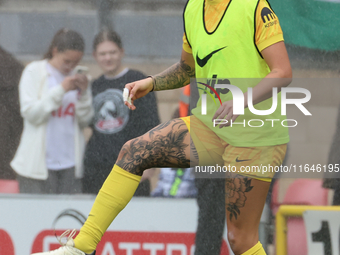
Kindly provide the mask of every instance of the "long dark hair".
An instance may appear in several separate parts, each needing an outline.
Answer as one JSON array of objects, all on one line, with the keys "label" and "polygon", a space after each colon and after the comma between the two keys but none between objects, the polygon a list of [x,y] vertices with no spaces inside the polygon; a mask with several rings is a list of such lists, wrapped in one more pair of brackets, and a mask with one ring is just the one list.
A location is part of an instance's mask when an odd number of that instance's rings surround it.
[{"label": "long dark hair", "polygon": [[105,41],[110,41],[114,43],[121,49],[123,49],[123,45],[120,36],[115,31],[107,29],[102,29],[95,37],[93,43],[93,51],[96,51],[97,46],[101,43]]},{"label": "long dark hair", "polygon": [[63,52],[67,50],[76,50],[82,52],[84,52],[85,46],[84,40],[83,38],[78,32],[64,28],[60,30],[54,35],[54,36],[50,45],[47,52],[44,54],[44,58],[50,59],[53,57],[52,54],[53,49],[56,48],[59,52]]}]

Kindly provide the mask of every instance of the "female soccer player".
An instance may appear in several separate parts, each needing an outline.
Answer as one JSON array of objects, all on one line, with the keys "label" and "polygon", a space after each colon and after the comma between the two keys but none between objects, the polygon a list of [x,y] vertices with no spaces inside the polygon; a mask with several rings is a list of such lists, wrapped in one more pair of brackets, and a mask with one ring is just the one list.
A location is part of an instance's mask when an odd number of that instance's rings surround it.
[{"label": "female soccer player", "polygon": [[[201,114],[202,99],[198,101],[197,108],[192,111],[193,117],[172,120],[162,124],[142,136],[128,141],[122,148],[115,164],[99,193],[87,220],[74,242],[71,237],[66,245],[51,253],[55,255],[91,253],[95,249],[103,234],[116,216],[130,200],[137,186],[144,170],[151,167],[187,167],[195,165],[207,165],[211,164],[238,168],[238,175],[226,174],[226,204],[228,240],[235,255],[266,254],[258,238],[258,228],[262,211],[270,184],[271,175],[247,174],[239,172],[242,166],[258,166],[265,164],[276,166],[281,164],[285,155],[286,145],[289,140],[287,128],[277,125],[273,127],[266,125],[254,128],[236,125],[225,127],[231,122],[246,123],[253,119],[286,119],[281,114],[279,108],[267,116],[258,116],[251,113],[248,108],[248,103],[256,105],[256,109],[263,110],[270,109],[272,104],[272,89],[276,87],[278,91],[289,84],[292,74],[290,64],[277,18],[266,0],[189,0],[184,11],[185,38],[180,62],[160,74],[126,85],[132,98],[132,104],[126,103],[131,109],[135,109],[134,101],[153,91],[178,88],[188,84],[193,77],[205,81],[198,86],[207,93],[206,85],[229,81],[243,91],[245,114],[240,116],[233,114],[233,100],[232,93],[225,90],[220,93],[222,104],[215,104],[213,99],[207,98],[206,114]],[[214,127],[212,122],[215,118],[228,120],[227,124]],[[252,88],[251,102],[248,101],[248,87]]]}]

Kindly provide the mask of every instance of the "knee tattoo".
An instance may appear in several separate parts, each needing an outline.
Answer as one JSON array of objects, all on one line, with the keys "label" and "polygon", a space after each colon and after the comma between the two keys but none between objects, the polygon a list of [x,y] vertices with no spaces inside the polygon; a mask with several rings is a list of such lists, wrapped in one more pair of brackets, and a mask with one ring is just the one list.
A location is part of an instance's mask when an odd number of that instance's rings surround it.
[{"label": "knee tattoo", "polygon": [[156,134],[152,134],[152,137],[142,136],[128,141],[122,148],[119,154],[116,164],[122,168],[134,174],[142,176],[144,170],[153,167],[186,167],[190,166],[190,160],[186,158],[185,149],[189,145],[184,143],[184,138],[188,131],[189,130],[179,130],[175,131],[171,131],[166,135]]}]

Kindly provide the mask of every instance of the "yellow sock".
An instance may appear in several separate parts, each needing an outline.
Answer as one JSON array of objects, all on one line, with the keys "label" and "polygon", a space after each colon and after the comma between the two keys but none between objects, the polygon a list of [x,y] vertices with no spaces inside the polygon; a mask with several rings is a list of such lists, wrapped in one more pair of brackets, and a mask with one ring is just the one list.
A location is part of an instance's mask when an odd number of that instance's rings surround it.
[{"label": "yellow sock", "polygon": [[105,181],[96,198],[90,213],[84,225],[81,229],[78,235],[74,240],[76,248],[88,254],[92,253],[101,239],[103,235],[113,220],[128,203],[134,194],[140,181],[141,177],[130,173],[124,170],[115,164],[110,174]]},{"label": "yellow sock", "polygon": [[266,253],[262,246],[263,245],[259,242],[251,248],[245,252],[240,255],[266,255]]}]

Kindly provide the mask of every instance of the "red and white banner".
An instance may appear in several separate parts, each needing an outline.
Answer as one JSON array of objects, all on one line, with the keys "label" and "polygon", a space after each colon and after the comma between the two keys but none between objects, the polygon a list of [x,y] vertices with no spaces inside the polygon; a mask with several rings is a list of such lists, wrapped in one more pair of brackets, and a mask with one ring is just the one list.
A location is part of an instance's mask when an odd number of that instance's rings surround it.
[{"label": "red and white banner", "polygon": [[[194,244],[198,210],[195,199],[137,198],[133,198],[129,204],[113,222],[97,247],[97,255],[192,255],[195,248]],[[82,215],[87,216],[94,201],[94,196],[58,196],[2,195],[0,199],[0,255],[28,255],[34,252],[53,250],[60,246],[55,235],[59,236],[67,229],[80,229],[81,225]],[[223,241],[221,254],[226,255],[230,254],[227,243]]]}]

